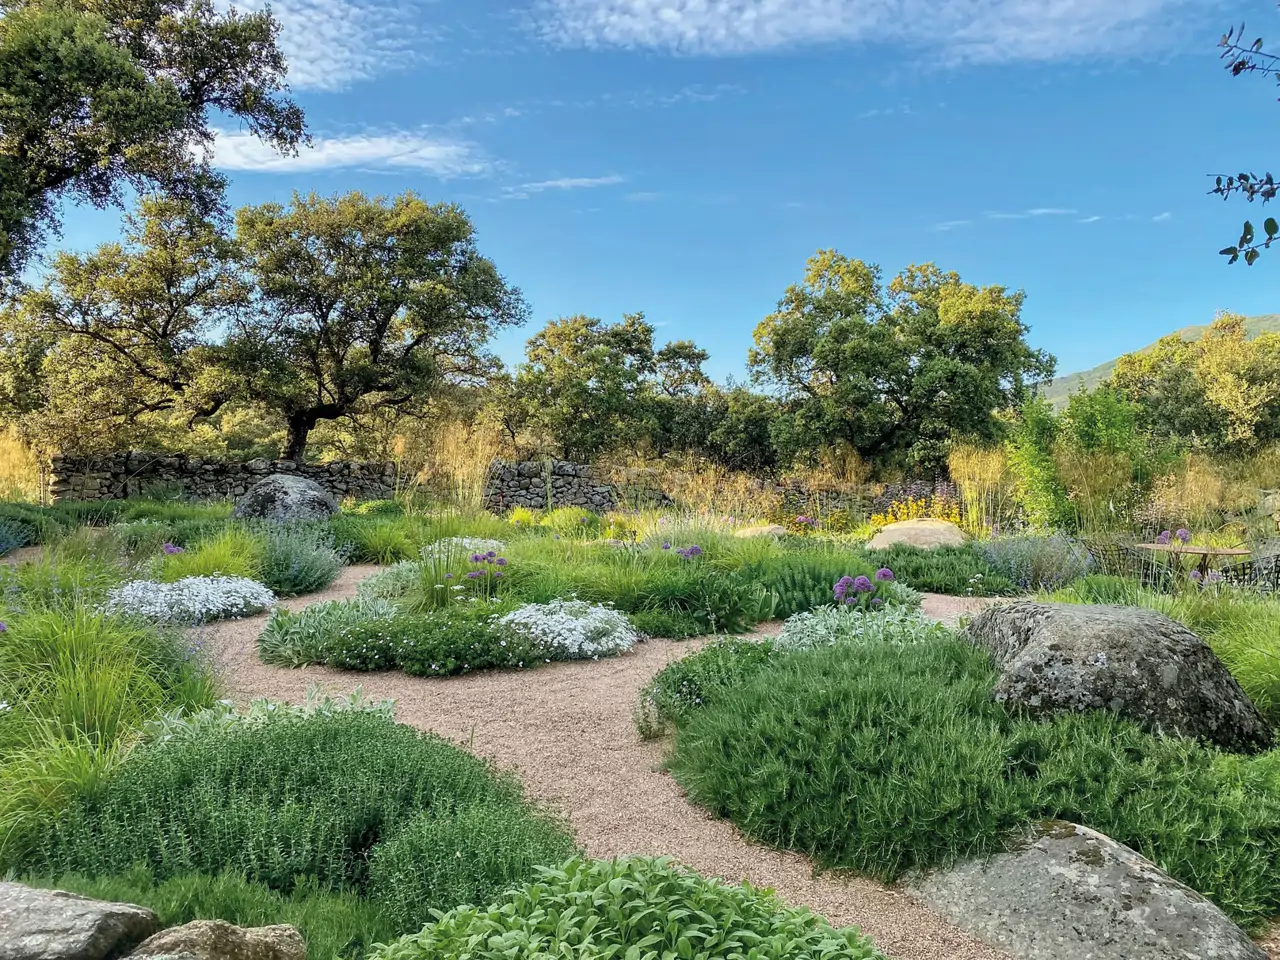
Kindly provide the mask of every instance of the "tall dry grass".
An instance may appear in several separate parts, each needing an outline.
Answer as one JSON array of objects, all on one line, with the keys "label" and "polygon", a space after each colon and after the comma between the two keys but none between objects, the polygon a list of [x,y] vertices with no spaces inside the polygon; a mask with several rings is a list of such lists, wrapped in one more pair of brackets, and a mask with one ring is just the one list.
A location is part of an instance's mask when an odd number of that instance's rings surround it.
[{"label": "tall dry grass", "polygon": [[1132,526],[1131,507],[1137,492],[1133,476],[1133,462],[1128,454],[1103,451],[1085,451],[1074,447],[1060,445],[1053,454],[1059,476],[1068,494],[1068,502],[1074,515],[1076,529],[1083,533],[1111,531]]},{"label": "tall dry grass", "polygon": [[467,510],[478,510],[482,508],[484,491],[492,462],[505,452],[505,438],[499,426],[491,423],[444,420],[424,431],[397,435],[393,445],[394,458],[401,465],[402,485],[409,495],[423,493],[449,504]]},{"label": "tall dry grass", "polygon": [[45,491],[44,472],[41,459],[21,438],[16,427],[10,426],[6,429],[0,429],[0,501],[19,501],[36,503],[41,502]]},{"label": "tall dry grass", "polygon": [[971,534],[979,534],[989,531],[1012,516],[1016,510],[1015,479],[1003,447],[961,444],[954,446],[948,458],[949,473],[961,495],[962,525]]}]

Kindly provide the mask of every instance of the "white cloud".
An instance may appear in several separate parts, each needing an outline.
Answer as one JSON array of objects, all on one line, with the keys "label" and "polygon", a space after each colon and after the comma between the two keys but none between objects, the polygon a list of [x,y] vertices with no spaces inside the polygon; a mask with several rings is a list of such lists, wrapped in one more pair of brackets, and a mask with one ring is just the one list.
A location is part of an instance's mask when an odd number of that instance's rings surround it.
[{"label": "white cloud", "polygon": [[232,6],[244,11],[260,11],[269,7],[281,26],[279,43],[288,61],[287,81],[295,89],[340,90],[353,83],[387,73],[421,59],[424,49],[437,39],[436,33],[425,26],[428,0],[215,0],[217,8],[224,10]]},{"label": "white cloud", "polygon": [[1153,222],[1164,222],[1169,220],[1172,218],[1172,214],[1166,211],[1152,217]]},{"label": "white cloud", "polygon": [[1103,219],[1100,215],[1093,215],[1081,219],[1076,222],[1084,224],[1094,223]]},{"label": "white cloud", "polygon": [[551,191],[564,191],[595,188],[623,183],[625,179],[617,174],[597,177],[562,178],[526,183],[519,186],[506,188],[507,199],[527,199],[530,195]]},{"label": "white cloud", "polygon": [[1042,61],[1149,50],[1152,44],[1169,39],[1175,29],[1175,14],[1191,9],[1212,9],[1214,0],[906,0],[535,0],[533,19],[537,30],[546,41],[565,46],[651,48],[686,54],[716,55],[741,54],[827,43],[880,42],[945,52],[949,62]]},{"label": "white cloud", "polygon": [[1077,210],[1066,208],[1040,207],[1018,212],[987,212],[985,215],[987,219],[1000,220],[1018,220],[1046,216],[1063,216],[1076,214]]},{"label": "white cloud", "polygon": [[628,194],[624,199],[631,202],[650,202],[658,200],[662,197],[661,193],[649,191],[641,191]]},{"label": "white cloud", "polygon": [[947,231],[970,224],[970,220],[961,219],[942,222],[936,225],[935,229],[939,231]]},{"label": "white cloud", "polygon": [[283,156],[251,134],[237,131],[218,131],[213,149],[213,164],[221,169],[273,173],[296,173],[338,168],[364,167],[379,169],[410,168],[423,171],[442,179],[483,174],[490,171],[491,165],[473,144],[462,141],[438,138],[428,134],[403,131],[328,137],[315,136],[312,148],[302,147],[296,157]]}]

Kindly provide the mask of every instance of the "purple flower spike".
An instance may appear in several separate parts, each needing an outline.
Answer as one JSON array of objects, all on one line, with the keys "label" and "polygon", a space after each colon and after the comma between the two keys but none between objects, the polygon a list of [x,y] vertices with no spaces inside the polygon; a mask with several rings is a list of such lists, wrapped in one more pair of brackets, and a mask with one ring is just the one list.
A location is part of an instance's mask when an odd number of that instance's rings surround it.
[{"label": "purple flower spike", "polygon": [[865,576],[858,576],[853,582],[852,589],[858,593],[866,593],[874,591],[874,587],[870,579]]},{"label": "purple flower spike", "polygon": [[0,633],[7,632],[7,625],[2,621],[0,621]]},{"label": "purple flower spike", "polygon": [[892,571],[888,568],[880,568],[875,575],[875,580],[879,582],[891,582],[895,580],[895,577]]},{"label": "purple flower spike", "polygon": [[1189,575],[1190,579],[1195,582],[1200,582],[1202,578],[1202,573],[1198,570],[1193,570]]},{"label": "purple flower spike", "polygon": [[1179,528],[1173,536],[1184,544],[1189,544],[1191,539],[1191,534],[1186,528]]},{"label": "purple flower spike", "polygon": [[1158,535],[1156,539],[1156,544],[1166,545],[1171,543],[1171,531],[1165,530]]}]

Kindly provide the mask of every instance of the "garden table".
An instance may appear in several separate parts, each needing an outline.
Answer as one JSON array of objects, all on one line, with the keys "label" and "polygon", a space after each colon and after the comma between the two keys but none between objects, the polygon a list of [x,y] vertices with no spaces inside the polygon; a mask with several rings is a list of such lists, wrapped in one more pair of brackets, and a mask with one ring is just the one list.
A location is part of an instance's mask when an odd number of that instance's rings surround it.
[{"label": "garden table", "polygon": [[1193,545],[1178,543],[1145,543],[1135,545],[1140,549],[1183,555],[1199,556],[1198,569],[1202,577],[1207,575],[1211,561],[1216,558],[1239,557],[1248,557],[1252,551],[1244,548],[1224,548]]}]

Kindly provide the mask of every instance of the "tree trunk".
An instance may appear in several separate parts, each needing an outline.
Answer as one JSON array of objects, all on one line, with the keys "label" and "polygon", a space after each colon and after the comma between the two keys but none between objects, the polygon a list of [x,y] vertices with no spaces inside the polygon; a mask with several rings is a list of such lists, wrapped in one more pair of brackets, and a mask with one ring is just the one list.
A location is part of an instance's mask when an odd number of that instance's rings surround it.
[{"label": "tree trunk", "polygon": [[310,431],[315,426],[317,419],[307,412],[290,415],[287,421],[288,426],[286,444],[282,459],[301,463],[305,452]]}]

